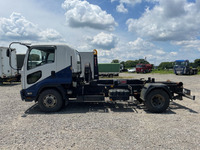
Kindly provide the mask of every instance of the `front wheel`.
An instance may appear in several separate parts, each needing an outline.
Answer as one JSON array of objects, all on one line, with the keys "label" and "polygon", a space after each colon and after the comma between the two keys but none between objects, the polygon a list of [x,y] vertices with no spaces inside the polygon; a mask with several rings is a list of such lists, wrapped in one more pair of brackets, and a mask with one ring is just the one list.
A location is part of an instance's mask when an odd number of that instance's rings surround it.
[{"label": "front wheel", "polygon": [[161,113],[165,111],[169,106],[170,101],[169,96],[165,91],[161,90],[154,90],[152,91],[148,94],[146,99],[145,102],[146,107],[150,112],[157,113]]},{"label": "front wheel", "polygon": [[41,93],[38,99],[38,103],[41,110],[45,112],[54,112],[58,111],[62,108],[63,102],[62,98],[60,94],[60,93],[55,90],[51,89],[47,90],[46,90]]}]

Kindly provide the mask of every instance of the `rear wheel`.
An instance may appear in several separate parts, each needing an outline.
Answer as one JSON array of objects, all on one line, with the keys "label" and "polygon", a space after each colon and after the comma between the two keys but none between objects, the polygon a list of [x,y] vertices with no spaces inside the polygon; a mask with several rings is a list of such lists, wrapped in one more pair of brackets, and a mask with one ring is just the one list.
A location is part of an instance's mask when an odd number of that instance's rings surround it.
[{"label": "rear wheel", "polygon": [[160,113],[165,111],[169,106],[170,101],[169,96],[165,91],[161,90],[154,90],[152,91],[148,94],[146,99],[145,102],[146,108],[151,112],[156,113]]},{"label": "rear wheel", "polygon": [[56,90],[50,89],[48,90],[46,90],[41,93],[38,99],[38,103],[41,110],[45,112],[54,112],[58,111],[62,108],[63,102],[61,95]]}]

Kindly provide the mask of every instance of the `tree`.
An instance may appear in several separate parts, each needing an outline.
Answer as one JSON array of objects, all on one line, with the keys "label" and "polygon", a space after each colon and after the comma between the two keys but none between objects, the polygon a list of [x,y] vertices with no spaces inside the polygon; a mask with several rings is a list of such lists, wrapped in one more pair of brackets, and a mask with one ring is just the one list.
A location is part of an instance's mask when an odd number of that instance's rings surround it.
[{"label": "tree", "polygon": [[135,60],[139,63],[138,64],[140,63],[141,64],[148,64],[150,63],[146,60],[144,59]]},{"label": "tree", "polygon": [[174,63],[175,62],[161,62],[158,67],[158,69],[173,69]]},{"label": "tree", "polygon": [[119,63],[119,60],[118,59],[114,59],[114,61],[113,59],[111,63]]},{"label": "tree", "polygon": [[195,59],[194,64],[197,66],[195,67],[199,67],[200,65],[200,59]]},{"label": "tree", "polygon": [[150,63],[146,60],[145,59],[133,60],[121,61],[121,63],[118,59],[114,59],[114,61],[113,59],[111,63],[118,63],[122,64],[124,68],[129,68],[136,67],[137,64],[148,64]]},{"label": "tree", "polygon": [[188,64],[191,66],[189,67],[196,68],[198,65],[193,62],[192,62]]},{"label": "tree", "polygon": [[125,62],[125,68],[137,67],[135,66],[138,64],[149,64],[149,62],[144,59],[141,59],[137,60],[129,60]]},{"label": "tree", "polygon": [[126,62],[122,61],[120,63],[125,69],[125,63]]},{"label": "tree", "polygon": [[125,68],[129,68],[134,67],[136,66],[135,62],[131,60],[129,60],[125,62]]}]

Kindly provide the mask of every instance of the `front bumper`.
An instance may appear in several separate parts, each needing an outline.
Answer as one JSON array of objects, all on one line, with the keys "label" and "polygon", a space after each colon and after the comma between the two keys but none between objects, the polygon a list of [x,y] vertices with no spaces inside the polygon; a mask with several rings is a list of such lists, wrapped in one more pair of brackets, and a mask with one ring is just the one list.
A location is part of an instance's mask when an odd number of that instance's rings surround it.
[{"label": "front bumper", "polygon": [[31,102],[35,100],[35,97],[27,94],[26,90],[21,90],[20,92],[21,98],[22,100],[27,102]]}]

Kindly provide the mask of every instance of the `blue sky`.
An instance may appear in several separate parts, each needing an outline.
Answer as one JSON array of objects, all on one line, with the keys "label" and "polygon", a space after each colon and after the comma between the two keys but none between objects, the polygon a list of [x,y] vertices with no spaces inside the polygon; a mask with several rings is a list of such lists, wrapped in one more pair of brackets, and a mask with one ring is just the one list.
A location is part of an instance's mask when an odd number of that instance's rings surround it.
[{"label": "blue sky", "polygon": [[[99,62],[110,62],[114,59],[118,59],[122,61],[140,59],[146,57],[149,62],[157,65],[161,62],[166,61],[173,61],[177,59],[188,59],[192,61],[199,58],[200,46],[200,0],[42,0],[17,0],[0,1],[1,10],[0,11],[0,46],[6,46],[13,41],[21,41],[35,43],[39,42],[46,43],[65,43],[75,48],[79,51],[91,51],[97,48],[99,56]],[[24,53],[24,50],[19,50],[18,53]]]}]

